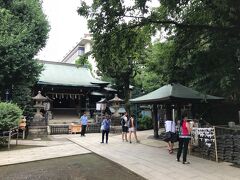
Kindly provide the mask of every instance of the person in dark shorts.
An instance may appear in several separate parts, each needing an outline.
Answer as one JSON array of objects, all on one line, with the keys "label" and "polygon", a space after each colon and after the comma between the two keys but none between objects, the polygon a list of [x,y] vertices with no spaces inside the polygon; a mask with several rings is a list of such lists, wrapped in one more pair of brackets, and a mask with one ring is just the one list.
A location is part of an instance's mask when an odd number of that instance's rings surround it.
[{"label": "person in dark shorts", "polygon": [[128,114],[129,113],[125,112],[124,116],[121,117],[121,121],[122,131],[122,141],[126,140],[124,141],[128,142],[127,136],[128,130],[128,120],[129,122],[128,118]]}]

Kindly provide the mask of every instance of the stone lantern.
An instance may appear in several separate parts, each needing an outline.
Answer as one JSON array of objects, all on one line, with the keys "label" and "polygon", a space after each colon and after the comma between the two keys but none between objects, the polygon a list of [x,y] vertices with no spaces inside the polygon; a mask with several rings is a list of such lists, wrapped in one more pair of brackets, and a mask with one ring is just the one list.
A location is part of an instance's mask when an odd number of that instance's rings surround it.
[{"label": "stone lantern", "polygon": [[46,101],[47,99],[47,98],[41,95],[41,91],[38,91],[38,93],[35,97],[31,98],[36,101],[36,104],[32,107],[36,108],[37,111],[35,115],[34,114],[33,122],[40,122],[44,120],[43,114],[41,114],[40,110],[43,109],[44,109],[43,101]]},{"label": "stone lantern", "polygon": [[41,114],[40,110],[43,109],[44,109],[43,101],[46,101],[47,99],[47,98],[41,95],[41,91],[38,91],[38,93],[35,97],[31,98],[36,101],[36,103],[33,107],[37,110],[34,116],[32,121],[30,122],[29,131],[29,135],[32,136],[37,137],[46,136],[47,134],[47,122],[46,122],[44,117],[43,114]]},{"label": "stone lantern", "polygon": [[[106,98],[102,98],[101,100],[96,103],[96,110],[102,111],[101,112],[101,121],[103,118],[103,113],[106,109],[107,105],[107,99]],[[97,117],[96,119],[97,123],[99,121]]]},{"label": "stone lantern", "polygon": [[113,115],[112,116],[112,124],[115,125],[119,125],[120,119],[120,115],[118,111],[119,111],[120,106],[120,102],[123,102],[123,100],[118,97],[116,93],[115,96],[113,99],[109,100],[110,104],[111,102],[111,107],[110,107],[112,110]]}]

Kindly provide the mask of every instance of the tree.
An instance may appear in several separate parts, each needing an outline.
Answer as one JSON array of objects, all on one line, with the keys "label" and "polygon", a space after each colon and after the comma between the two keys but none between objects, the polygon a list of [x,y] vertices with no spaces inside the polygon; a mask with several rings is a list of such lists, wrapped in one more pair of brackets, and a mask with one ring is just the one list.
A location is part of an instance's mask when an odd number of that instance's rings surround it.
[{"label": "tree", "polygon": [[[38,52],[38,51],[46,45],[47,34],[49,30],[49,26],[45,15],[43,14],[39,0],[0,0],[0,68],[0,95],[4,100],[5,92],[7,89],[12,95],[12,91],[19,86],[23,86],[27,88],[31,88],[35,84],[40,73],[43,67],[33,58]],[[13,99],[18,99],[14,97]]]},{"label": "tree", "polygon": [[89,56],[92,54],[89,52],[87,53],[83,55],[82,55],[76,59],[75,63],[77,66],[78,67],[85,67],[89,68],[92,73],[92,66],[90,62],[88,60],[88,56]]},{"label": "tree", "polygon": [[[192,86],[203,92],[223,96],[236,101],[240,100],[240,84],[239,86],[240,74],[239,70],[240,62],[239,38],[240,32],[240,11],[240,1],[217,0],[213,1],[205,0],[161,0],[159,6],[153,9],[148,6],[149,0],[135,0],[133,6],[126,6],[124,1],[119,1],[115,0],[111,1],[98,1],[96,0],[90,8],[85,2],[79,10],[80,14],[89,18],[89,26],[91,30],[95,35],[94,40],[95,56],[97,60],[103,58],[112,66],[121,67],[115,64],[110,64],[112,57],[121,57],[119,52],[126,52],[118,49],[115,51],[108,51],[111,47],[113,41],[119,43],[113,48],[125,48],[119,40],[123,37],[132,39],[131,35],[127,36],[127,31],[131,32],[135,30],[147,28],[151,33],[155,30],[165,31],[169,37],[167,43],[156,45],[166,53],[160,54],[160,58],[154,58],[158,62],[153,64],[157,65],[161,64],[162,67],[158,68],[153,67],[154,72],[160,76],[161,82],[171,83],[172,82],[179,82],[188,86]],[[135,45],[135,41],[131,40],[127,47],[131,47]],[[116,72],[110,70],[102,72]],[[149,33],[145,33],[145,39]],[[101,50],[101,46],[107,46]],[[104,54],[112,54],[108,57]]]},{"label": "tree", "polygon": [[130,95],[129,86],[132,79],[136,74],[139,67],[141,67],[144,62],[145,57],[146,53],[145,49],[150,41],[150,27],[142,27],[130,28],[131,24],[121,17],[122,16],[130,11],[126,6],[119,1],[116,0],[112,1],[94,1],[90,8],[84,1],[78,11],[80,15],[87,17],[89,19],[88,22],[89,29],[93,36],[93,41],[92,54],[96,60],[98,69],[105,75],[109,76],[115,79],[118,86],[122,86],[124,90],[126,108],[129,109],[129,101]]},{"label": "tree", "polygon": [[222,1],[218,0],[214,1],[205,0],[201,1],[190,0],[192,1],[162,1],[162,5],[165,10],[163,14],[178,23],[176,26],[165,26],[172,33],[170,39],[173,43],[172,52],[169,57],[164,63],[166,69],[170,78],[168,81],[172,82],[176,81],[194,87],[200,91],[225,97],[235,101],[240,101],[240,96],[239,92],[240,88],[239,82],[240,78],[239,67],[240,63],[239,52],[240,34],[239,25],[240,15],[239,17],[240,6],[240,2],[234,1]]}]

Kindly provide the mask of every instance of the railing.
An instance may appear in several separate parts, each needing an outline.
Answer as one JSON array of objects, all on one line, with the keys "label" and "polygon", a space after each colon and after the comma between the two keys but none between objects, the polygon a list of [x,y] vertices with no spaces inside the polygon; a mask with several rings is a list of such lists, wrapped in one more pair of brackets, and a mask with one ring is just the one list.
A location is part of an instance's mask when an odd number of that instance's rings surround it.
[{"label": "railing", "polygon": [[50,125],[50,133],[51,135],[56,134],[68,134],[69,132],[69,125]]},{"label": "railing", "polygon": [[100,123],[92,123],[94,124],[89,124],[86,130],[86,133],[99,133],[100,131]]},{"label": "railing", "polygon": [[5,139],[8,143],[8,150],[10,150],[11,141],[12,137],[16,135],[16,145],[18,145],[18,141],[19,131],[18,127],[14,127],[16,128],[12,128],[8,131],[2,131],[0,134],[0,136],[4,141]]},{"label": "railing", "polygon": [[[74,130],[72,133],[72,128],[70,127],[74,125],[66,125],[62,124],[64,125],[49,125],[50,127],[50,133],[51,135],[58,134],[63,134],[76,133],[80,133],[80,130],[79,132],[77,131],[75,132]],[[86,133],[99,133],[100,131],[100,129],[101,123],[92,123],[88,124],[88,125],[86,129]],[[111,133],[120,133],[121,131],[121,127],[119,126],[112,126],[111,129]]]}]

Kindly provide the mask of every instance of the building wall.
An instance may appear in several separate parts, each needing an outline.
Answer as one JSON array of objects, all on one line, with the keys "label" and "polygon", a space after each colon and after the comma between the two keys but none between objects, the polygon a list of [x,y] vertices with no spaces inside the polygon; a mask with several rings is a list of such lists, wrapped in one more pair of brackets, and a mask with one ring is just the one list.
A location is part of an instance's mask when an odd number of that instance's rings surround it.
[{"label": "building wall", "polygon": [[[83,51],[80,49],[81,47],[84,48],[84,53],[91,51],[92,48],[91,43],[91,35],[87,34],[86,34],[74,48],[66,55],[62,61],[63,62],[68,63],[75,64],[75,62],[78,58],[80,56],[83,54]],[[92,66],[92,73],[95,78],[98,78],[97,71],[97,65],[95,59],[91,56],[89,56],[88,59],[89,62]]]}]

